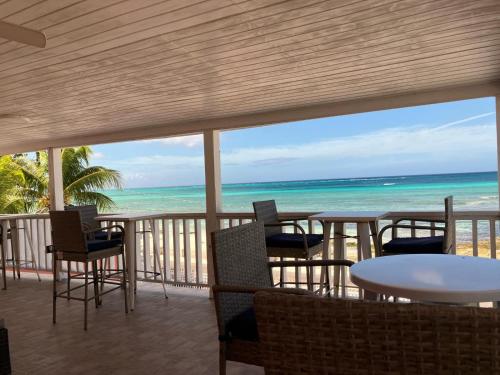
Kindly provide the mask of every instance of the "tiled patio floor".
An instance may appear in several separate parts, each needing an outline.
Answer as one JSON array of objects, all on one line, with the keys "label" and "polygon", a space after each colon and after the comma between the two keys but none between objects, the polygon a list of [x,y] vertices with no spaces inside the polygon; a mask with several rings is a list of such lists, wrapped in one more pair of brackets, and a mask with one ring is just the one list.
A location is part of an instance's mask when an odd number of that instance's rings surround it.
[{"label": "tiled patio floor", "polygon": [[[83,302],[58,299],[58,323],[52,326],[51,283],[49,277],[38,283],[30,274],[24,274],[21,280],[8,279],[8,291],[0,290],[0,319],[4,319],[9,332],[13,374],[67,374],[171,374],[218,374],[218,348],[216,322],[213,304],[207,297],[207,290],[168,287],[170,299],[164,300],[160,284],[139,283],[136,309],[125,316],[122,296],[119,291],[104,295],[102,308],[96,309],[89,303],[89,328],[86,333],[83,329]],[[228,374],[263,374],[262,368],[229,363]]]}]

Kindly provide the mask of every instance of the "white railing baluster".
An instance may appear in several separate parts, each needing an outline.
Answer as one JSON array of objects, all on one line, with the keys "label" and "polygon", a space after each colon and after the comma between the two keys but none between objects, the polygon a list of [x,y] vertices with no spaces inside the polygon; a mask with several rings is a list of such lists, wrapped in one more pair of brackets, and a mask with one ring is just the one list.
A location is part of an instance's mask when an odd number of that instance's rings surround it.
[{"label": "white railing baluster", "polygon": [[185,280],[183,280],[187,283],[191,282],[191,245],[190,220],[184,218],[183,222],[184,252],[184,268],[185,272],[184,276]]},{"label": "white railing baluster", "polygon": [[170,253],[170,220],[166,219],[163,219],[162,233],[163,245],[163,258],[164,276],[165,280],[170,281],[171,279]]},{"label": "white railing baluster", "polygon": [[[416,237],[416,232],[415,228],[411,228],[411,237],[414,238]],[[415,220],[411,220],[410,224],[413,226],[417,225],[416,224],[416,221]]]},{"label": "white railing baluster", "polygon": [[472,242],[473,252],[473,256],[478,256],[478,221],[477,219],[473,219],[472,222]]},{"label": "white railing baluster", "polygon": [[203,269],[202,246],[202,231],[201,220],[195,218],[195,247],[196,269],[196,284],[203,283]]},{"label": "white railing baluster", "polygon": [[497,258],[496,253],[496,223],[495,219],[490,219],[489,222],[489,227],[490,241],[489,239],[490,245],[490,256],[493,260]]},{"label": "white railing baluster", "polygon": [[[158,277],[158,273],[162,270],[158,269],[158,265],[159,263],[161,268],[162,266],[161,254],[162,252],[160,240],[160,220],[153,220],[153,229],[152,235],[154,236],[153,241],[153,246],[158,246],[158,250],[157,248],[156,251],[153,251],[153,265],[154,279],[157,280],[161,280],[161,277]],[[160,259],[158,259],[158,256],[160,256]]]},{"label": "white railing baluster", "polygon": [[174,256],[174,282],[180,282],[180,243],[179,239],[180,233],[180,220],[174,218],[173,223],[173,234]]}]

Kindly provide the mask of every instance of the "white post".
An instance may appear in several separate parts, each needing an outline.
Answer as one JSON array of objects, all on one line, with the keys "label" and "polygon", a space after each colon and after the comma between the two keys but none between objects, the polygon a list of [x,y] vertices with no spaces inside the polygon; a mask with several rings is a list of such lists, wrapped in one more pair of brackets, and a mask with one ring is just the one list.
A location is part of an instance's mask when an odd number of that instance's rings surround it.
[{"label": "white post", "polygon": [[48,154],[49,184],[49,188],[50,210],[64,210],[64,190],[63,186],[62,165],[62,159],[61,155],[62,151],[60,148],[50,148],[47,150]]},{"label": "white post", "polygon": [[219,130],[209,130],[204,132],[204,148],[205,170],[206,202],[206,227],[207,249],[207,259],[208,283],[210,287],[214,284],[214,277],[212,251],[211,237],[211,233],[219,229],[219,221],[216,213],[222,212],[222,204],[221,195],[222,191],[221,186],[220,148]]},{"label": "white post", "polygon": [[497,181],[498,185],[499,201],[499,208],[500,206],[500,95],[495,96],[496,106],[496,125],[497,147]]}]

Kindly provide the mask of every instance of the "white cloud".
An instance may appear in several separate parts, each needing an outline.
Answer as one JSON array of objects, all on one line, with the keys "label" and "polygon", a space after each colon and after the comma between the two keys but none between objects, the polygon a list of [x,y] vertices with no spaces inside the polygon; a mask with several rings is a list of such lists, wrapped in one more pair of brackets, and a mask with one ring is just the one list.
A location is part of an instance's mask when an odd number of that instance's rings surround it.
[{"label": "white cloud", "polygon": [[[421,125],[396,127],[344,137],[332,138],[301,144],[289,144],[283,143],[275,146],[257,147],[242,147],[221,153],[224,179],[229,182],[248,181],[259,181],[387,175],[449,172],[458,171],[490,170],[496,168],[496,129],[494,121],[479,120],[492,114],[488,113],[438,126]],[[123,160],[115,161],[116,168],[130,174],[128,181],[138,185],[153,186],[203,183],[203,173],[204,157],[200,151],[193,155],[162,155],[138,156]],[[189,148],[187,137],[169,139],[171,144],[182,144]],[[477,122],[473,125],[463,124],[472,120]],[[197,136],[200,142],[202,136]],[[162,142],[167,140],[156,140]]]},{"label": "white cloud", "polygon": [[150,167],[157,168],[158,166],[171,167],[196,167],[203,166],[204,159],[201,155],[195,156],[165,155],[154,155],[150,156],[141,156],[128,159],[116,162],[116,164],[131,166],[140,166],[145,168]]},{"label": "white cloud", "polygon": [[191,148],[199,146],[203,144],[203,134],[196,134],[192,135],[177,137],[171,137],[158,139],[148,140],[142,141],[148,143],[160,143],[166,145],[178,145],[186,147]]},{"label": "white cloud", "polygon": [[91,155],[92,159],[100,159],[104,158],[105,155],[101,152],[93,152],[92,157]]},{"label": "white cloud", "polygon": [[222,155],[223,162],[231,165],[246,164],[268,165],[274,163],[282,163],[288,161],[293,164],[298,159],[316,160],[316,162],[336,161],[371,160],[391,157],[417,158],[421,156],[425,158],[462,157],[464,152],[471,153],[482,153],[495,146],[495,124],[485,124],[484,125],[443,127],[439,128],[427,127],[406,127],[394,128],[348,137],[329,139],[322,141],[296,145],[281,145],[273,147],[255,147],[241,148]]}]

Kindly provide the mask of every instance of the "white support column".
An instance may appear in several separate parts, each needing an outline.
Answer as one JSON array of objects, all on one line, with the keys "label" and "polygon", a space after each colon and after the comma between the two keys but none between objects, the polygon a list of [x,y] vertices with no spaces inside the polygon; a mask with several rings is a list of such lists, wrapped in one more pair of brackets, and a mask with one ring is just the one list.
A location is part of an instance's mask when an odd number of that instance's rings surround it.
[{"label": "white support column", "polygon": [[499,208],[500,206],[500,95],[495,96],[496,106],[496,125],[497,147],[497,180],[498,184],[499,202]]},{"label": "white support column", "polygon": [[204,148],[205,170],[206,200],[206,228],[207,250],[208,283],[210,287],[214,284],[214,277],[212,252],[211,235],[212,232],[219,229],[219,221],[217,217],[217,213],[222,212],[222,202],[221,197],[222,193],[221,184],[220,147],[220,139],[218,130],[209,130],[204,132]]},{"label": "white support column", "polygon": [[50,210],[64,210],[64,190],[63,185],[61,148],[50,148],[47,150],[48,154],[49,184],[49,188]]}]

